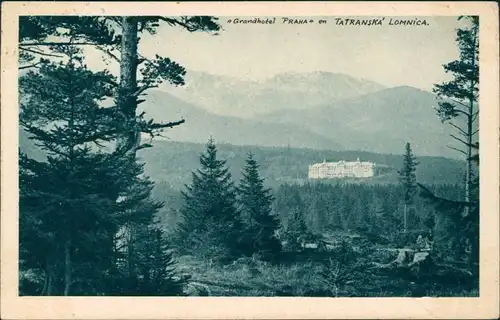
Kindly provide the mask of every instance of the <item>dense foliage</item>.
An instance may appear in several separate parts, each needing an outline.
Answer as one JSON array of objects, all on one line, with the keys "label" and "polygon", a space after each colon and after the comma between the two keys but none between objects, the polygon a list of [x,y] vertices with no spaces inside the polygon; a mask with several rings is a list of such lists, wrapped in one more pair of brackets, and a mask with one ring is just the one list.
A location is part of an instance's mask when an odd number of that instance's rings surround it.
[{"label": "dense foliage", "polygon": [[178,230],[178,242],[182,250],[214,259],[231,259],[241,254],[241,240],[243,227],[241,221],[239,212],[236,206],[236,190],[230,174],[225,166],[225,161],[217,159],[217,148],[211,139],[207,144],[205,153],[200,156],[200,162],[201,168],[192,174],[192,183],[186,186],[186,191],[182,194],[185,201],[181,210],[182,218]]},{"label": "dense foliage", "polygon": [[281,248],[281,244],[275,235],[280,226],[279,218],[272,214],[271,206],[274,199],[270,189],[264,187],[263,183],[264,179],[260,177],[258,164],[251,153],[248,156],[243,172],[243,176],[238,187],[238,202],[244,224],[244,237],[243,242],[247,253],[258,254],[264,257],[270,258],[280,252]]},{"label": "dense foliage", "polygon": [[400,182],[403,188],[404,214],[404,221],[403,230],[406,231],[407,229],[407,217],[408,213],[413,213],[414,209],[413,205],[415,196],[417,192],[417,188],[416,171],[418,164],[417,160],[412,151],[410,143],[405,144],[405,151],[403,163],[403,167],[398,173]]},{"label": "dense foliage", "polygon": [[[276,200],[273,207],[275,212],[280,215],[281,219],[285,223],[299,212],[303,215],[308,228],[317,233],[326,233],[341,230],[347,230],[359,232],[371,236],[376,241],[383,243],[394,243],[402,230],[403,220],[403,208],[402,187],[397,185],[378,185],[372,186],[368,185],[312,183],[303,185],[283,185],[276,190]],[[423,199],[415,198],[415,211],[408,218],[409,232],[428,232],[433,230],[435,211],[434,207]],[[434,187],[437,194],[451,196],[460,196],[460,186],[448,185]]]},{"label": "dense foliage", "polygon": [[467,26],[457,29],[457,35],[456,39],[459,51],[459,58],[444,65],[445,72],[452,75],[451,80],[435,85],[434,91],[441,99],[437,112],[441,120],[456,129],[456,134],[450,136],[460,143],[461,148],[452,148],[465,156],[466,163],[464,195],[463,202],[458,198],[450,198],[430,197],[442,213],[441,219],[447,222],[450,231],[445,233],[440,236],[449,239],[457,261],[467,255],[469,262],[479,262],[479,141],[479,107],[478,103],[479,95],[479,16],[466,16],[458,18],[466,20]]},{"label": "dense foliage", "polygon": [[[20,122],[32,140],[46,152],[45,161],[38,161],[20,153],[20,294],[62,295],[159,294],[182,294],[182,279],[174,279],[173,270],[169,267],[173,262],[161,231],[154,227],[154,216],[161,204],[150,197],[153,184],[143,173],[143,167],[132,158],[117,152],[110,152],[108,146],[117,138],[121,124],[107,108],[101,106],[100,102],[112,96],[112,76],[104,72],[91,72],[83,62],[80,50],[70,46],[58,48],[59,52],[67,56],[67,62],[43,62],[36,73],[31,71],[20,78],[21,104]],[[122,245],[130,238],[137,244],[133,247]]]}]

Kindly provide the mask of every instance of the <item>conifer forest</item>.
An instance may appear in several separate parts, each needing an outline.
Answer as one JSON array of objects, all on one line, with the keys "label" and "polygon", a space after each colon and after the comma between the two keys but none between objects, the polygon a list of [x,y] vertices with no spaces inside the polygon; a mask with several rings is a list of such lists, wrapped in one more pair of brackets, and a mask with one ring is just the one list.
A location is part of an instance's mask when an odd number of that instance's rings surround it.
[{"label": "conifer forest", "polygon": [[[19,22],[19,288],[20,296],[243,296],[352,297],[458,297],[479,295],[479,17],[449,17],[444,20],[452,31],[441,36],[455,55],[441,64],[429,58],[425,65],[443,77],[430,82],[428,91],[403,84],[393,86],[327,69],[308,73],[290,64],[290,70],[258,82],[201,71],[199,61],[220,69],[208,45],[227,42],[226,48],[244,46],[231,32],[258,26],[238,25],[225,17],[199,16],[22,16]],[[197,43],[200,52],[169,55],[164,53],[184,43]],[[360,178],[347,169],[350,162],[367,169]],[[432,28],[433,21],[405,28]],[[285,24],[279,33],[294,33]],[[342,173],[329,174],[342,165]],[[347,26],[355,31],[366,26]],[[336,42],[333,36],[321,40]],[[347,53],[343,64],[351,63]],[[245,64],[245,57],[233,58]]]}]

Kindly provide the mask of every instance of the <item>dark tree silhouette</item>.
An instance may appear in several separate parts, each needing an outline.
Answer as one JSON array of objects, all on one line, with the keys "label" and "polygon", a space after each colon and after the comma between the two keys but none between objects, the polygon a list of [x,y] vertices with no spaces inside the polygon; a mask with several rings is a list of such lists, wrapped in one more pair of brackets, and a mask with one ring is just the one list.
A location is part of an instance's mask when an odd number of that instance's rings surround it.
[{"label": "dark tree silhouette", "polygon": [[245,225],[245,242],[249,247],[250,253],[257,253],[265,256],[274,255],[281,250],[281,244],[275,234],[280,227],[279,219],[272,213],[271,205],[274,199],[270,189],[264,187],[263,183],[264,181],[259,174],[259,166],[251,153],[249,153],[243,172],[243,176],[238,187],[238,200]]},{"label": "dark tree silhouette", "polygon": [[408,231],[407,230],[408,214],[408,208],[413,208],[414,200],[415,195],[417,191],[416,176],[416,168],[418,164],[417,160],[412,151],[410,143],[406,143],[405,148],[405,152],[403,160],[403,168],[399,171],[398,171],[400,183],[401,183],[403,187],[404,215],[404,232]]},{"label": "dark tree silhouette", "polygon": [[206,146],[206,151],[200,157],[201,168],[192,174],[192,183],[186,186],[186,190],[183,194],[184,204],[181,210],[182,218],[178,228],[178,242],[183,251],[208,257],[214,260],[232,259],[242,253],[240,248],[242,232],[242,225],[239,212],[236,207],[236,191],[230,174],[225,166],[225,161],[217,159],[217,149],[213,139],[210,139]]},{"label": "dark tree silhouette", "polygon": [[[465,17],[470,23],[469,28],[461,28],[457,30],[457,41],[460,52],[459,59],[444,65],[445,72],[453,74],[453,80],[435,85],[434,91],[441,98],[437,112],[442,121],[448,123],[457,130],[457,135],[450,135],[466,149],[452,148],[463,154],[466,161],[465,192],[465,201],[469,203],[471,196],[474,170],[473,165],[473,144],[477,142],[479,109],[477,104],[479,95],[479,17],[475,16]],[[469,208],[465,207],[465,215],[467,215]]]}]

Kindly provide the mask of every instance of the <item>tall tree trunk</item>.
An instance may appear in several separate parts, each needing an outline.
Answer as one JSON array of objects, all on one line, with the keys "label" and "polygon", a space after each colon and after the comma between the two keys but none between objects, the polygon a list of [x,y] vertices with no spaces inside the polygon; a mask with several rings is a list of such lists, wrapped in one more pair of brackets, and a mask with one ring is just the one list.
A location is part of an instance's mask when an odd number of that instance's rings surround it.
[{"label": "tall tree trunk", "polygon": [[[468,99],[469,101],[467,123],[467,144],[466,174],[465,197],[466,202],[471,202],[472,166],[472,146],[474,131],[474,106],[475,98],[474,89],[476,84],[474,79],[471,79],[470,82],[469,95]],[[476,63],[476,56],[475,51],[476,43],[478,40],[477,29],[473,29],[475,30],[473,36],[474,41],[472,47],[473,52],[472,57],[472,69],[474,70]],[[470,209],[467,205],[464,210],[464,216],[468,216]]]},{"label": "tall tree trunk", "polygon": [[53,291],[53,277],[52,272],[49,271],[48,274],[48,280],[46,294],[44,295],[48,296],[51,296]]},{"label": "tall tree trunk", "polygon": [[404,233],[408,232],[407,231],[407,205],[405,202],[404,207]]},{"label": "tall tree trunk", "polygon": [[64,265],[64,275],[65,273],[64,280],[64,296],[68,296],[69,295],[72,282],[72,270],[71,251],[71,247],[72,245],[71,240],[67,240],[64,247],[65,260]]},{"label": "tall tree trunk", "polygon": [[135,94],[137,90],[137,70],[138,48],[138,31],[137,22],[134,17],[122,17],[122,24],[123,32],[122,34],[120,72],[120,86],[118,96],[118,106],[125,119],[127,131],[123,136],[119,138],[117,144],[119,149],[125,150],[130,157],[135,157],[136,150],[140,143],[140,133],[135,124],[136,116],[137,100]]},{"label": "tall tree trunk", "polygon": [[[466,171],[465,192],[465,202],[469,203],[471,199],[471,191],[472,169],[472,159],[471,161],[472,153],[472,117],[469,117],[467,125],[468,131],[467,141],[469,145],[467,147]],[[463,216],[468,216],[470,210],[468,206],[465,206]],[[469,108],[471,110],[473,109]]]},{"label": "tall tree trunk", "polygon": [[53,271],[48,257],[46,257],[45,266],[45,277],[44,286],[41,295],[48,296],[52,295],[53,289]]},{"label": "tall tree trunk", "polygon": [[43,296],[47,294],[48,285],[49,281],[49,273],[46,267],[44,271],[45,274],[43,287],[41,291],[40,295]]},{"label": "tall tree trunk", "polygon": [[[474,109],[473,107],[474,101],[472,97],[469,102],[469,110],[467,120],[467,141],[468,145],[466,146],[467,150],[466,161],[465,198],[465,202],[469,203],[471,200],[471,194],[472,172],[472,150],[473,128],[473,113]],[[465,206],[463,216],[468,216],[470,210],[469,206]]]},{"label": "tall tree trunk", "polygon": [[[122,31],[121,55],[120,68],[120,87],[118,97],[118,106],[125,118],[127,132],[124,132],[122,136],[118,138],[117,145],[118,150],[125,150],[125,156],[135,160],[136,156],[136,151],[140,144],[141,134],[139,129],[136,125],[136,118],[137,100],[135,94],[137,90],[137,72],[138,50],[138,24],[136,18],[132,17],[122,17]],[[133,237],[135,233],[134,226],[129,226],[129,236],[127,243],[127,259],[129,282],[129,290],[135,287],[135,279],[134,248]]]},{"label": "tall tree trunk", "polygon": [[469,264],[479,263],[479,250],[480,249],[479,244],[479,237],[471,237],[470,241],[471,251],[469,255],[468,260]]},{"label": "tall tree trunk", "polygon": [[130,285],[134,283],[136,279],[135,264],[134,258],[135,252],[134,248],[135,232],[135,226],[130,226],[128,231],[127,248],[127,256],[128,274],[130,282]]}]

